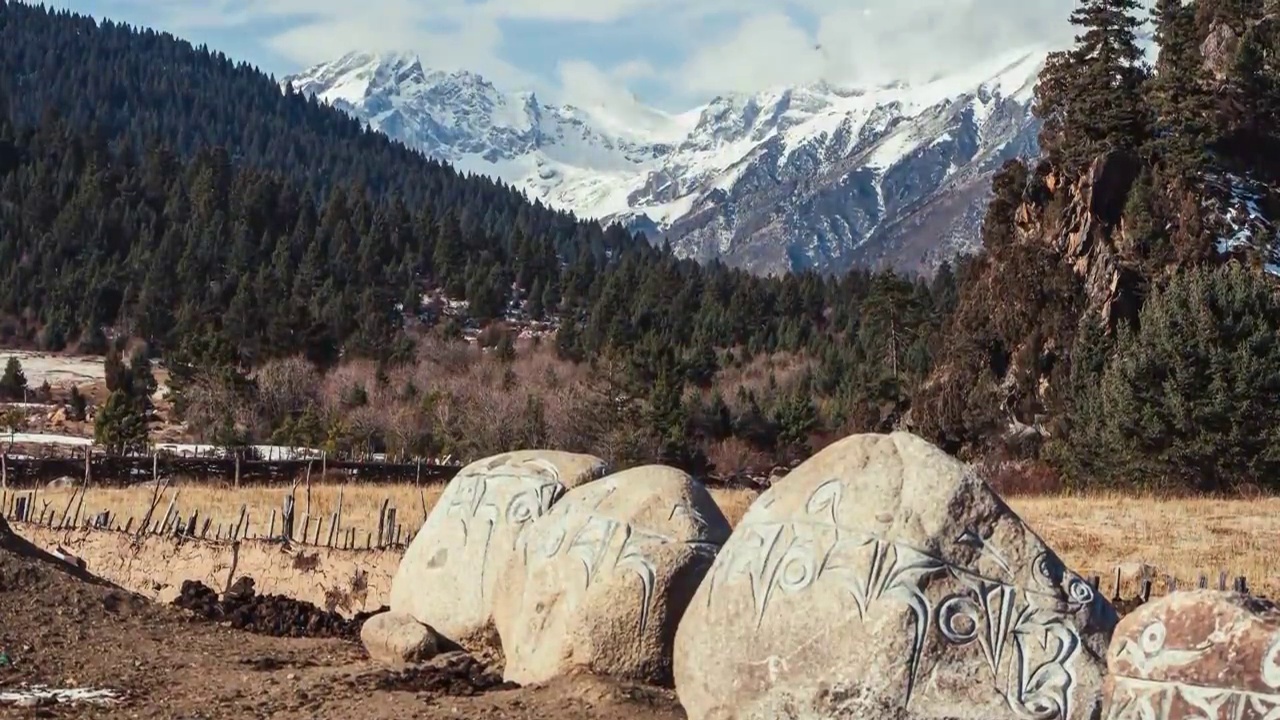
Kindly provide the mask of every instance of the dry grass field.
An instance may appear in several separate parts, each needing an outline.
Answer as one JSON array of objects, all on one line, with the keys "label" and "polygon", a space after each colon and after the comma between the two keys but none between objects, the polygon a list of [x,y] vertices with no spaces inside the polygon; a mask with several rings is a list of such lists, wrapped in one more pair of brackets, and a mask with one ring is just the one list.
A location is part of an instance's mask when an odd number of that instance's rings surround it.
[{"label": "dry grass field", "polygon": [[[1275,598],[1280,592],[1280,498],[1238,499],[1201,499],[1098,495],[1080,496],[1011,497],[1008,502],[1078,573],[1101,576],[1103,590],[1110,594],[1117,566],[1122,570],[1122,594],[1134,595],[1144,572],[1153,577],[1157,594],[1165,591],[1165,576],[1172,575],[1181,587],[1195,583],[1202,573],[1215,585],[1220,572],[1248,578],[1252,590]],[[358,539],[377,528],[379,510],[384,500],[397,509],[398,521],[407,530],[416,530],[443,490],[443,485],[411,486],[314,484],[311,490],[310,516],[328,518],[336,511],[341,487],[343,528],[356,527]],[[183,484],[167,489],[155,514],[161,515],[176,491],[176,506],[184,518],[194,511],[228,526],[238,518],[242,504],[247,507],[250,535],[264,535],[272,509],[281,509],[288,488],[245,487],[237,489],[204,484]],[[151,502],[154,488],[107,489],[90,487],[83,511],[90,514],[108,510],[121,519],[142,518]],[[750,490],[716,490],[712,493],[732,524],[738,522],[756,495]],[[47,504],[61,513],[71,489],[40,490],[37,510]],[[299,519],[307,506],[305,487],[298,487],[296,500]]]}]

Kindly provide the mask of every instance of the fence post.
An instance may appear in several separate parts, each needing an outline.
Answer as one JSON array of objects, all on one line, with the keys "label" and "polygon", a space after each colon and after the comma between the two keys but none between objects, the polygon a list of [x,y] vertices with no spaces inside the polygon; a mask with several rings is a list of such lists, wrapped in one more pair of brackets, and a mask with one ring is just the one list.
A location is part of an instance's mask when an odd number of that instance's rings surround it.
[{"label": "fence post", "polygon": [[385,537],[386,528],[387,512],[390,499],[385,497],[380,509],[377,536],[379,546],[383,546],[383,541]]},{"label": "fence post", "polygon": [[1115,570],[1114,590],[1112,596],[1113,600],[1117,600],[1121,599],[1121,569],[1118,565]]},{"label": "fence post", "polygon": [[[336,532],[339,531],[341,523],[343,506],[344,490],[344,485],[339,485],[339,495],[337,505],[337,509],[332,522],[331,535]],[[332,540],[329,544],[332,545]]]},{"label": "fence post", "polygon": [[294,506],[295,502],[294,495],[291,493],[285,497],[281,521],[282,526],[281,530],[283,538],[289,541],[293,541],[294,517]]}]

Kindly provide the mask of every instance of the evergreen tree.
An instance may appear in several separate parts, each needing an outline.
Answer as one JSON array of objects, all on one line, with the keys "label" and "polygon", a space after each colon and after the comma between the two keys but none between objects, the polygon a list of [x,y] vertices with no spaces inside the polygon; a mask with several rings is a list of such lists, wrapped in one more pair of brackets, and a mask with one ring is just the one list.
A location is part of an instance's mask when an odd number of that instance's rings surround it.
[{"label": "evergreen tree", "polygon": [[1166,485],[1216,491],[1244,482],[1271,489],[1280,470],[1280,317],[1280,301],[1268,280],[1237,264],[1216,269],[1202,268],[1180,273],[1146,300],[1137,330],[1121,329],[1114,351],[1098,382],[1080,383],[1083,394],[1070,435],[1069,468],[1077,482],[1091,481],[1122,486]]},{"label": "evergreen tree", "polygon": [[120,455],[146,451],[148,444],[148,434],[145,411],[138,400],[120,389],[111,393],[106,402],[95,417],[94,438],[95,443],[103,447],[109,454]]},{"label": "evergreen tree", "polygon": [[3,375],[0,375],[0,398],[15,401],[24,401],[27,388],[27,380],[20,362],[16,356],[10,356],[6,363]]},{"label": "evergreen tree", "polygon": [[1154,109],[1155,121],[1153,144],[1155,154],[1170,172],[1187,182],[1198,183],[1208,160],[1208,148],[1215,140],[1213,130],[1213,98],[1207,86],[1204,65],[1195,28],[1195,6],[1184,4],[1183,0],[1157,0],[1153,10],[1156,41],[1161,49],[1148,94]]},{"label": "evergreen tree", "polygon": [[1051,161],[1068,172],[1077,173],[1099,156],[1111,150],[1135,151],[1147,141],[1149,127],[1148,111],[1141,91],[1148,72],[1135,34],[1142,23],[1136,13],[1142,6],[1140,0],[1080,0],[1069,21],[1081,30],[1072,49],[1051,53],[1036,88],[1035,114],[1043,121],[1039,144]]},{"label": "evergreen tree", "polygon": [[69,393],[67,403],[67,416],[70,421],[82,422],[86,419],[87,411],[87,403],[85,398],[80,392],[77,387],[73,385]]},{"label": "evergreen tree", "polygon": [[158,386],[152,371],[152,366],[145,350],[140,348],[131,355],[128,371],[130,378],[130,385],[134,394],[140,399],[149,404],[149,399],[156,391]]}]

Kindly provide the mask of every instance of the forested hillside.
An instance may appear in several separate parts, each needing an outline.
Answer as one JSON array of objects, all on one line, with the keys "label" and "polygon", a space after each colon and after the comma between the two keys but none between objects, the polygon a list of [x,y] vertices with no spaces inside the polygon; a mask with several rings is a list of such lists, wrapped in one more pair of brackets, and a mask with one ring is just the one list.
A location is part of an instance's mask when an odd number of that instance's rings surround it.
[{"label": "forested hillside", "polygon": [[[0,343],[98,350],[122,340],[142,341],[173,370],[178,411],[199,436],[227,444],[258,440],[475,456],[522,444],[593,451],[625,464],[661,460],[700,470],[768,469],[849,432],[907,427],[966,457],[1016,461],[1022,472],[1052,482],[1198,486],[1273,485],[1280,469],[1280,305],[1272,277],[1280,88],[1280,29],[1261,9],[1228,0],[1160,1],[1155,18],[1161,50],[1156,68],[1146,67],[1136,43],[1138,0],[1082,0],[1072,19],[1082,31],[1075,47],[1052,56],[1036,92],[1045,157],[1032,166],[1011,161],[996,178],[979,254],[927,280],[856,271],[838,278],[810,274],[765,278],[675,259],[670,250],[545,209],[486,179],[462,177],[302,97],[280,93],[273,79],[172,37],[0,1]],[[515,329],[540,320],[560,330],[544,339],[516,340]],[[119,381],[112,416],[146,405]],[[478,349],[459,340],[465,326],[483,328]]]},{"label": "forested hillside", "polygon": [[1241,483],[1275,486],[1280,457],[1280,312],[1274,274],[1280,137],[1280,23],[1259,2],[1158,0],[1152,19],[1160,52],[1154,69],[1146,66],[1135,36],[1142,20],[1139,0],[1083,0],[1071,17],[1079,33],[1074,47],[1051,56],[1037,86],[1036,111],[1043,121],[1040,142],[1046,156],[1033,167],[1012,161],[1000,172],[983,230],[983,249],[960,288],[957,311],[947,322],[934,375],[915,399],[912,419],[921,430],[960,450],[1039,457],[1074,482],[1184,486],[1218,489]]},{"label": "forested hillside", "polygon": [[[802,451],[811,431],[853,422],[887,428],[928,368],[930,340],[955,293],[949,270],[929,284],[891,275],[754,277],[716,265],[700,266],[624,233],[547,211],[484,179],[465,178],[358,126],[339,112],[279,91],[272,78],[164,35],[11,3],[0,3],[0,74],[7,111],[0,114],[0,341],[51,348],[102,349],[106,335],[142,339],[190,384],[196,375],[223,376],[236,391],[250,392],[239,380],[269,359],[301,354],[322,369],[360,358],[376,360],[384,370],[416,362],[415,344],[425,335],[456,339],[462,323],[486,324],[505,316],[562,323],[555,349],[561,360],[609,367],[608,380],[644,411],[638,421],[681,457],[696,456],[702,438],[687,425],[699,402],[729,411],[724,398],[711,396],[719,371],[785,352],[777,366],[801,370],[783,387],[764,370],[759,397],[739,386],[721,388],[746,420],[712,431],[722,438],[742,434],[765,457]],[[467,304],[469,318],[444,318],[426,298],[436,292]],[[275,432],[286,417],[252,431],[241,421],[241,435]],[[495,327],[485,342],[500,346],[505,331]]]}]

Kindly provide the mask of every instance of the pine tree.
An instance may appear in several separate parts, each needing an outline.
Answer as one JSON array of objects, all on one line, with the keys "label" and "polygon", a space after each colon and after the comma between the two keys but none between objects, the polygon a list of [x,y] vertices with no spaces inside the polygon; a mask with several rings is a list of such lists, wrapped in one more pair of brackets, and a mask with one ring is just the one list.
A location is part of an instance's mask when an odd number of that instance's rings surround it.
[{"label": "pine tree", "polygon": [[1124,486],[1160,484],[1205,491],[1221,491],[1241,482],[1273,489],[1280,467],[1280,303],[1270,281],[1237,263],[1218,268],[1198,268],[1175,275],[1166,287],[1157,289],[1143,306],[1137,330],[1121,329],[1104,371],[1096,381],[1091,371],[1098,366],[1097,342],[1077,360],[1082,375],[1072,382],[1081,392],[1068,436],[1067,469],[1078,483],[1087,481]]},{"label": "pine tree", "polygon": [[1155,156],[1172,174],[1187,182],[1198,183],[1208,159],[1208,148],[1213,141],[1213,98],[1207,86],[1203,60],[1195,30],[1195,5],[1184,5],[1183,0],[1157,0],[1153,10],[1156,38],[1160,52],[1149,90],[1155,121],[1152,143]]},{"label": "pine tree", "polygon": [[69,393],[67,403],[67,415],[68,419],[78,422],[82,422],[86,419],[87,409],[87,402],[85,398],[78,389],[78,387],[73,385]]},{"label": "pine tree", "polygon": [[16,356],[10,356],[6,363],[3,374],[0,378],[0,398],[18,401],[23,400],[27,387],[27,380],[20,362]]},{"label": "pine tree", "polygon": [[1043,121],[1039,144],[1051,161],[1069,173],[1079,173],[1098,156],[1113,150],[1137,150],[1146,140],[1149,126],[1142,90],[1147,73],[1142,51],[1137,43],[1136,32],[1142,23],[1135,14],[1142,6],[1141,0],[1080,0],[1069,21],[1081,30],[1072,49],[1050,53],[1037,85],[1034,112]]},{"label": "pine tree", "polygon": [[95,418],[94,439],[96,443],[104,448],[108,453],[118,455],[145,451],[148,444],[148,434],[145,412],[138,400],[122,391],[118,390],[111,393],[103,407],[99,410]]},{"label": "pine tree", "polygon": [[133,393],[140,399],[148,403],[151,396],[156,392],[158,385],[153,373],[151,363],[144,349],[138,348],[131,356],[128,370],[130,377],[130,383]]}]

